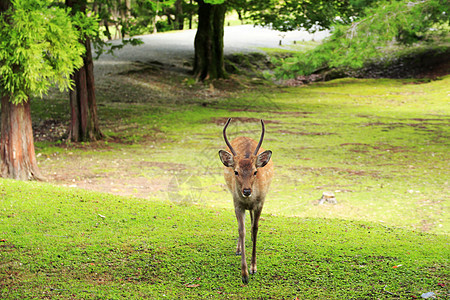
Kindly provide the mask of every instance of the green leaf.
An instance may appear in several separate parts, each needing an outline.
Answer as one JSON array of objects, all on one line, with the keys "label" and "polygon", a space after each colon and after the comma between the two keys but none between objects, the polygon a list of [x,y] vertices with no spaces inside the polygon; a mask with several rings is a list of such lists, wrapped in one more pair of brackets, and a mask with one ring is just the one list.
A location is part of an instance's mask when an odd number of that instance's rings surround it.
[{"label": "green leaf", "polygon": [[[57,84],[61,87],[70,87],[70,75],[74,69],[81,67],[83,62],[81,57],[86,49],[80,42],[80,33],[75,27],[68,13],[63,9],[51,6],[52,2],[48,0],[33,1],[29,0],[13,0],[11,8],[1,15],[0,22],[1,49],[0,54],[0,89],[3,94],[9,94],[12,102],[17,103],[28,101],[29,95],[36,94],[42,97],[52,85]],[[91,23],[83,28],[90,28]]]}]

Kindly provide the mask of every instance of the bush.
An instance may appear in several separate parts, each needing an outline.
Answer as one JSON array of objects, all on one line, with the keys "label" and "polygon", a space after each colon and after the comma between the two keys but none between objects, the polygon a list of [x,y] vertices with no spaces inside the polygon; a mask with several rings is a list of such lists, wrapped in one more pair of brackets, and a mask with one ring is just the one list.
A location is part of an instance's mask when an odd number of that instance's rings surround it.
[{"label": "bush", "polygon": [[386,1],[378,2],[376,6],[366,10],[363,18],[355,20],[351,25],[335,24],[332,35],[312,51],[300,53],[289,58],[276,61],[279,66],[274,74],[281,78],[290,78],[300,75],[308,75],[323,69],[340,67],[361,68],[368,59],[378,59],[393,51],[413,46],[419,42],[424,43],[443,39],[447,36],[449,20],[448,13],[448,7],[445,0],[426,0],[417,2],[407,1]]}]

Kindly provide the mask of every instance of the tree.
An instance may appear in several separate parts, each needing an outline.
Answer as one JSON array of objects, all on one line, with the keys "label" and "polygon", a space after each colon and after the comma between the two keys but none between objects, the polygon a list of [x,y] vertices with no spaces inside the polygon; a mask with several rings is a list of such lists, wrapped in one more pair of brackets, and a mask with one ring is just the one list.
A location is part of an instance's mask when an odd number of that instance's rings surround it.
[{"label": "tree", "polygon": [[316,30],[329,29],[338,21],[341,23],[348,24],[356,17],[363,13],[364,9],[379,0],[326,0],[304,1],[257,0],[233,0],[239,6],[243,6],[243,11],[247,14],[247,18],[251,19],[257,24],[265,26],[269,26],[280,31],[290,31],[298,29]]},{"label": "tree", "polygon": [[30,95],[36,94],[41,96],[48,91],[49,87],[54,84],[58,85],[60,89],[68,89],[71,84],[70,75],[74,68],[81,66],[82,62],[81,56],[84,50],[78,41],[79,35],[66,11],[57,7],[52,7],[49,0],[14,0],[0,2],[0,84],[1,106],[1,139],[0,143],[1,163],[1,176],[22,180],[43,179],[37,165],[31,124],[30,105]]},{"label": "tree", "polygon": [[332,35],[312,51],[300,54],[284,59],[276,72],[278,77],[290,78],[300,75],[308,75],[317,71],[340,67],[358,69],[371,60],[382,58],[387,63],[389,53],[404,49],[422,43],[438,41],[440,36],[446,37],[448,33],[448,25],[450,21],[448,14],[448,3],[444,0],[426,0],[417,2],[399,1],[379,1],[372,7],[367,8],[350,24],[335,24]]},{"label": "tree", "polygon": [[226,9],[227,11],[226,5],[223,1],[205,0],[197,0],[198,4],[198,14],[199,18],[198,27],[194,43],[195,48],[194,67],[194,75],[197,79],[202,80],[221,78],[226,78],[226,73],[224,67],[223,39],[224,33],[224,24]]},{"label": "tree", "polygon": [[174,25],[174,29],[177,30],[183,30],[184,26],[184,21],[185,17],[183,11],[183,5],[184,1],[182,0],[176,0],[175,5],[174,16],[175,14]]},{"label": "tree", "polygon": [[268,0],[195,0],[198,4],[198,12],[199,20],[197,33],[195,39],[194,75],[197,79],[202,80],[221,78],[225,78],[227,75],[224,69],[223,44],[224,23],[225,13],[229,7],[237,10],[242,18],[247,14],[247,18],[251,18],[257,23],[264,26],[269,26],[276,29],[286,31],[300,28],[307,29],[325,29],[330,27],[336,18],[340,18],[343,22],[358,14],[364,5],[375,0],[342,0],[296,1]]},{"label": "tree", "polygon": [[[84,45],[83,66],[75,71],[72,77],[76,87],[69,91],[70,107],[71,118],[69,128],[69,139],[74,142],[93,141],[100,140],[103,136],[100,130],[97,111],[95,88],[94,70],[90,38],[89,35],[93,33],[85,29],[91,29],[95,25],[89,22],[82,27],[78,27],[81,35],[80,42]],[[72,14],[75,15],[81,12],[82,14],[86,13],[87,4],[87,0],[66,0],[66,5],[72,9]]]}]

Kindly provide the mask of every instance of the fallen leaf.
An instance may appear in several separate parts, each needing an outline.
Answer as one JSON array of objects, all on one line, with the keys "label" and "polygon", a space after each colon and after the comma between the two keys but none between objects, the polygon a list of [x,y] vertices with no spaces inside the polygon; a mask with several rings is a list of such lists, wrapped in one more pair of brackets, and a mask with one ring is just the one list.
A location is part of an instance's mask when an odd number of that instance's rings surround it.
[{"label": "fallen leaf", "polygon": [[190,284],[185,286],[188,288],[194,288],[200,286],[200,284]]}]

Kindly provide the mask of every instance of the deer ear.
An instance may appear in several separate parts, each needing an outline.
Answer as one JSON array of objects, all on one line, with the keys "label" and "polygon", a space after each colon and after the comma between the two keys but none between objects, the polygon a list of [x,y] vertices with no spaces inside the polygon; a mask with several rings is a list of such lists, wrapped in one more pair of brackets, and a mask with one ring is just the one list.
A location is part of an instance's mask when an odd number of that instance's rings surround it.
[{"label": "deer ear", "polygon": [[258,155],[256,161],[256,168],[260,168],[265,166],[270,160],[272,153],[272,151],[268,150],[266,150]]},{"label": "deer ear", "polygon": [[219,156],[223,164],[227,167],[234,167],[234,160],[232,155],[226,151],[222,150],[219,151]]}]

